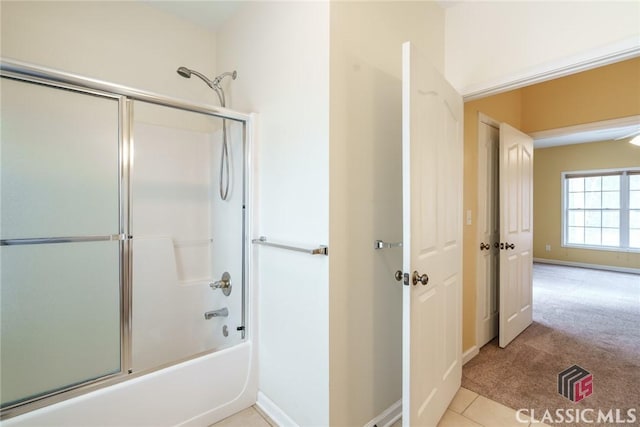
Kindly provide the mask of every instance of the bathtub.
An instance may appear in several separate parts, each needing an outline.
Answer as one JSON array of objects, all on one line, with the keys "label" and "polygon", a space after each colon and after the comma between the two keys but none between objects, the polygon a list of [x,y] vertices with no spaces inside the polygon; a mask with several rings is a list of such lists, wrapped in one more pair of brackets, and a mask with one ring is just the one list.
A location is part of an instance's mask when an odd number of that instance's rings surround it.
[{"label": "bathtub", "polygon": [[257,359],[256,347],[250,339],[235,346],[144,375],[6,420],[1,423],[3,427],[25,426],[83,426],[207,426],[254,404],[256,400],[258,390]]}]

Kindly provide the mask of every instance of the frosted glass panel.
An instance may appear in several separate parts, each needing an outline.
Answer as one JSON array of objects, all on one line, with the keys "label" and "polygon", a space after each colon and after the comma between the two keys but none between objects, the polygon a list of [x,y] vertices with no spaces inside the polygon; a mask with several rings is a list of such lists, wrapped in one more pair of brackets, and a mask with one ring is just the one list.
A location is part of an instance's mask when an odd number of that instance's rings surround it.
[{"label": "frosted glass panel", "polygon": [[118,104],[115,100],[2,78],[1,173],[1,235],[3,239],[118,234]]},{"label": "frosted glass panel", "polygon": [[[2,343],[0,350],[0,392],[3,408],[121,371],[120,243],[116,241],[18,245],[9,241],[6,246],[0,246],[1,331]],[[119,117],[117,100],[78,92],[2,78],[2,123],[0,149],[0,227],[2,240],[60,237],[86,237],[119,234]]]},{"label": "frosted glass panel", "polygon": [[0,351],[2,404],[19,401],[120,371],[120,333],[119,242],[86,242],[78,243],[14,246],[0,246],[1,276],[1,327],[2,345]]}]

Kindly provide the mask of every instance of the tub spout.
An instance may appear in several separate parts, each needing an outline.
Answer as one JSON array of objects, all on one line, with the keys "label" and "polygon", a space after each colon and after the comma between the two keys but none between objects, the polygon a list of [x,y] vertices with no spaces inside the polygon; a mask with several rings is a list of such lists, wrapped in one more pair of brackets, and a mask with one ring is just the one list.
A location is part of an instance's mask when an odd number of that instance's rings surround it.
[{"label": "tub spout", "polygon": [[214,317],[228,317],[229,313],[227,308],[226,307],[221,309],[205,312],[204,315],[205,319],[208,320]]}]

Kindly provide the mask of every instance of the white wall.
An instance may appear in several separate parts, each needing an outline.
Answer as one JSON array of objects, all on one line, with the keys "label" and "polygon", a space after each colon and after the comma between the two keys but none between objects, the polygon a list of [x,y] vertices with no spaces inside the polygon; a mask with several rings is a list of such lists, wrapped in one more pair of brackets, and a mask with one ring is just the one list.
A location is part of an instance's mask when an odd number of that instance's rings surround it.
[{"label": "white wall", "polygon": [[401,357],[402,317],[402,285],[394,280],[395,271],[402,268],[402,248],[375,250],[373,246],[376,239],[392,242],[402,241],[401,106],[402,84],[402,43],[411,40],[442,71],[444,66],[444,12],[436,2],[335,2],[331,4],[331,45],[330,242],[330,294],[331,426],[363,426],[401,399],[402,361]]},{"label": "white wall", "polygon": [[23,61],[175,97],[218,105],[216,95],[200,81],[181,78],[176,72],[177,67],[183,65],[211,76],[215,74],[215,35],[209,31],[163,12],[136,2],[2,1],[1,6],[1,52],[3,57]]},{"label": "white wall", "polygon": [[[328,243],[329,135],[329,4],[317,2],[248,2],[217,32],[218,71],[237,69],[238,77],[229,87],[229,105],[234,109],[259,113],[260,129],[258,136],[259,152],[259,233],[275,241],[310,247]],[[260,390],[299,425],[327,425],[329,421],[328,304],[328,258],[321,256],[314,256],[261,246],[259,253]]]},{"label": "white wall", "polygon": [[617,2],[574,1],[566,2],[550,2],[530,1],[518,2],[482,1],[478,2],[466,1],[446,9],[446,78],[464,95],[503,84],[519,79],[541,74],[552,70],[627,50],[640,49],[640,2],[635,1]]}]

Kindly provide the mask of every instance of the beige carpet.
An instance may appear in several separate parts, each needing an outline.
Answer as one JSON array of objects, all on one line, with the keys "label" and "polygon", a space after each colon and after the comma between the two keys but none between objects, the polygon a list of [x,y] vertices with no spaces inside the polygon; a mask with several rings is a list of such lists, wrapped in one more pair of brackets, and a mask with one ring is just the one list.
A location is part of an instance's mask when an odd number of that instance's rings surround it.
[{"label": "beige carpet", "polygon": [[[636,422],[616,425],[640,425],[640,275],[607,272],[587,269],[534,264],[534,323],[504,349],[499,349],[496,339],[483,347],[478,355],[464,366],[462,386],[514,409],[533,408],[538,419],[548,409],[554,416],[553,422],[559,420],[555,415],[556,409],[570,410],[594,408],[595,414],[586,413],[587,418],[596,418],[598,409],[606,412],[620,408],[622,420],[629,421],[627,410],[635,407]],[[593,374],[593,394],[575,404],[557,392],[557,374],[575,363]],[[585,423],[552,423],[547,420],[548,425],[585,425]],[[594,422],[588,425],[614,425]]]}]

